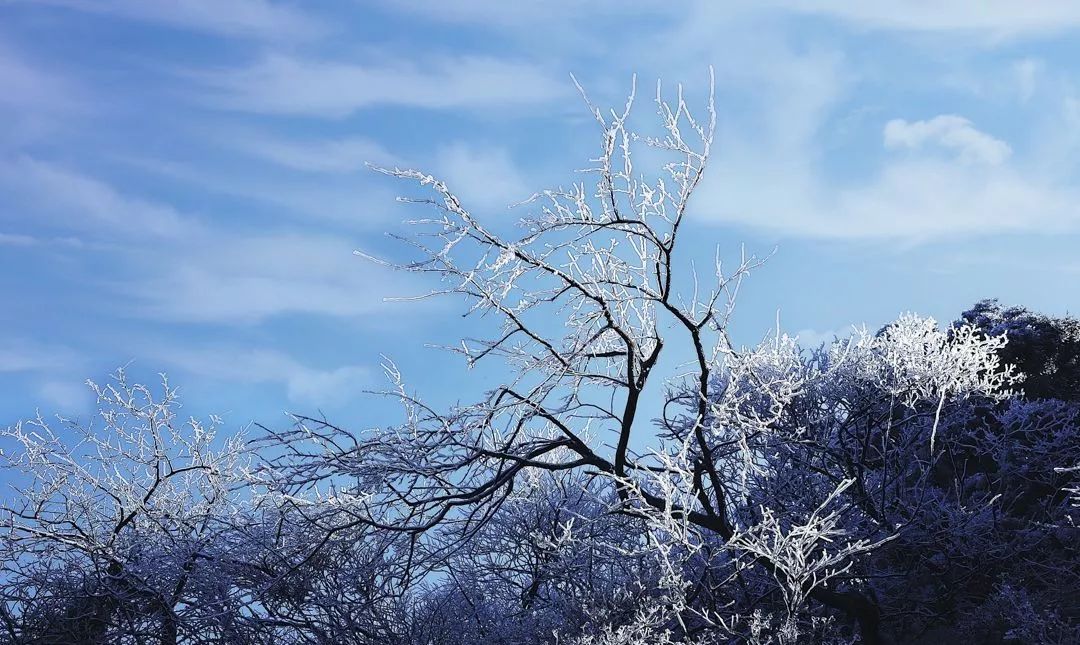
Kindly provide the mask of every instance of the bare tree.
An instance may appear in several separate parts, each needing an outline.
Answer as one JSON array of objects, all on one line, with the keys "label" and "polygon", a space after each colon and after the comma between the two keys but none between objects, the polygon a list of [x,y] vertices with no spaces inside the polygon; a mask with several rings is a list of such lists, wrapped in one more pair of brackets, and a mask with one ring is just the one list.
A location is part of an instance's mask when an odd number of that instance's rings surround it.
[{"label": "bare tree", "polygon": [[20,618],[5,625],[13,641],[102,643],[139,635],[166,643],[178,643],[181,628],[197,626],[184,615],[195,610],[190,601],[193,584],[204,571],[224,529],[231,527],[240,510],[234,484],[240,480],[246,457],[242,437],[215,439],[216,418],[209,425],[192,418],[182,423],[175,413],[180,400],[163,376],[160,391],[129,383],[122,369],[105,387],[90,383],[100,402],[98,418],[85,422],[60,418],[57,426],[41,416],[0,432],[7,445],[2,458],[16,485],[16,498],[2,507],[5,614]]},{"label": "bare tree", "polygon": [[[511,237],[480,221],[441,180],[420,171],[378,168],[379,172],[430,187],[433,197],[404,200],[436,208],[437,217],[412,222],[420,232],[402,239],[420,252],[421,260],[397,268],[439,276],[445,286],[427,295],[453,294],[468,299],[470,315],[496,317],[501,330],[489,339],[465,339],[456,349],[470,365],[500,358],[512,371],[506,382],[477,402],[441,412],[408,391],[392,362],[386,368],[406,415],[404,424],[356,436],[319,419],[303,418],[293,430],[271,434],[267,441],[287,448],[262,471],[263,483],[290,496],[316,484],[333,485],[335,527],[363,525],[412,535],[433,567],[490,523],[529,471],[578,472],[612,483],[611,511],[649,519],[661,545],[677,539],[679,557],[691,557],[712,535],[746,550],[769,531],[755,529],[747,478],[768,473],[760,437],[773,436],[807,382],[823,375],[809,372],[793,342],[778,338],[746,352],[733,346],[727,329],[740,283],[760,261],[748,256],[728,271],[718,259],[708,280],[680,269],[678,239],[713,145],[716,115],[710,92],[703,121],[693,117],[679,87],[674,101],[665,100],[658,83],[654,100],[663,133],[656,137],[635,135],[628,126],[634,91],[622,109],[605,113],[585,99],[601,131],[601,152],[587,172],[596,178],[595,189],[582,184],[539,193],[523,203],[537,214],[522,221],[523,234]],[[758,549],[755,562],[787,580],[794,598],[808,596],[859,621],[865,643],[877,640],[877,606],[851,582],[841,589],[827,582],[848,558],[879,543],[856,541],[809,569],[793,572],[782,551]],[[925,347],[911,369],[893,360],[891,376],[923,388],[904,392],[909,407],[929,396],[941,404],[952,395],[998,387],[977,377],[994,348],[967,342]],[[662,177],[649,181],[635,170],[632,150],[642,144],[667,157]],[[662,354],[693,356],[680,376],[655,375]],[[645,396],[663,397],[666,404],[659,430],[640,414]],[[833,536],[832,516],[810,515],[818,541]],[[678,567],[672,565],[670,585],[680,587]],[[954,348],[972,348],[968,355],[947,354]],[[669,407],[689,411],[668,417]],[[833,499],[827,490],[819,502]]]}]

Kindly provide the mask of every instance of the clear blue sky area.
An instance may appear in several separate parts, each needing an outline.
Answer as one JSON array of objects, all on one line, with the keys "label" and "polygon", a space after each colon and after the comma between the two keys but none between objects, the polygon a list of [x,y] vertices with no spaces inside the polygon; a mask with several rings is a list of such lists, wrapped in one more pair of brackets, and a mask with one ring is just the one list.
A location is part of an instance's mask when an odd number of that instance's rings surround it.
[{"label": "clear blue sky area", "polygon": [[41,412],[86,413],[93,403],[82,381],[128,363],[139,379],[163,370],[184,393],[190,414],[222,413],[231,428],[255,420],[280,425],[285,410],[326,414],[355,428],[383,422],[390,411],[359,393],[380,384],[380,355],[392,356],[414,387],[440,400],[471,397],[500,377],[496,369],[467,375],[460,363],[427,345],[452,344],[473,325],[459,302],[388,304],[384,297],[415,294],[433,285],[365,263],[352,250],[399,258],[404,250],[383,234],[420,213],[393,200],[406,187],[364,169],[364,162],[419,167],[443,176],[473,211],[496,222],[520,217],[504,207],[542,188],[568,183],[596,150],[598,135],[568,76],[573,72],[600,105],[620,105],[635,72],[639,78],[641,123],[648,123],[653,82],[685,83],[689,97],[700,102],[714,67],[720,127],[713,163],[685,230],[687,257],[711,257],[713,248],[777,255],[745,284],[734,337],[752,343],[775,325],[814,343],[862,322],[873,328],[908,310],[949,321],[977,299],[991,297],[1055,314],[1080,309],[1080,2],[915,2],[804,0],[663,3],[607,0],[587,2],[164,0],[10,0],[0,5],[0,311],[0,424]]}]

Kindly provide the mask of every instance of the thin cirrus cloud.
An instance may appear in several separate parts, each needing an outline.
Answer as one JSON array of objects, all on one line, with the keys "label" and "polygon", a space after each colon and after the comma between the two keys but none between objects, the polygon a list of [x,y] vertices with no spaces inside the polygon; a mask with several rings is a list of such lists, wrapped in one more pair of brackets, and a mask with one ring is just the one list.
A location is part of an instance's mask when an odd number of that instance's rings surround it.
[{"label": "thin cirrus cloud", "polygon": [[0,233],[0,246],[23,247],[35,246],[39,243],[38,239],[29,235]]},{"label": "thin cirrus cloud", "polygon": [[975,128],[969,120],[955,115],[940,115],[931,119],[912,122],[901,119],[895,119],[888,122],[884,129],[884,147],[895,149],[904,148],[918,150],[929,144],[936,145],[956,152],[962,161],[979,163],[996,164],[1003,163],[1012,153],[1010,146],[1004,142]]},{"label": "thin cirrus cloud", "polygon": [[335,118],[345,117],[361,109],[382,106],[398,106],[434,109],[487,109],[551,102],[567,95],[567,85],[534,64],[481,56],[436,58],[431,63],[402,62],[370,64],[293,57],[272,53],[249,67],[220,71],[203,72],[196,75],[207,87],[204,102],[222,108],[248,112]]},{"label": "thin cirrus cloud", "polygon": [[[78,412],[85,408],[92,398],[89,390],[82,381],[90,362],[87,356],[73,348],[62,344],[42,342],[30,338],[9,336],[0,341],[0,374],[15,374],[21,380],[29,380],[35,384],[29,395],[31,401],[55,407],[67,413]],[[0,424],[10,420],[0,419]]]},{"label": "thin cirrus cloud", "polygon": [[143,278],[133,283],[117,284],[116,288],[127,293],[139,315],[171,322],[234,325],[252,325],[283,314],[302,314],[353,318],[385,311],[387,298],[412,294],[411,284],[389,270],[355,256],[348,239],[313,234],[287,233],[248,235],[234,233],[203,238],[173,250],[174,262],[161,262],[159,254],[135,258]]},{"label": "thin cirrus cloud", "polygon": [[[468,24],[473,25],[477,24],[520,27],[525,26],[535,29],[537,21],[546,19],[555,21],[570,19],[570,11],[575,3],[562,0],[551,0],[545,3],[529,2],[502,2],[498,0],[460,0],[450,3],[437,0],[419,0],[407,3],[398,3],[391,0],[380,0],[379,4],[384,5],[388,10],[406,13],[424,19]],[[592,12],[602,8],[611,9],[613,4],[608,0],[599,0],[584,7],[586,11]]]},{"label": "thin cirrus cloud", "polygon": [[0,95],[0,106],[13,109],[55,112],[60,112],[73,106],[73,100],[77,92],[72,83],[58,74],[45,70],[29,61],[22,55],[0,42],[0,86],[4,87]]},{"label": "thin cirrus cloud", "polygon": [[524,175],[506,149],[498,146],[474,146],[460,141],[441,147],[435,154],[434,165],[440,176],[468,208],[504,211],[511,205],[526,199],[538,188],[526,182]]},{"label": "thin cirrus cloud", "polygon": [[37,237],[32,235],[4,233],[0,231],[0,246],[23,248],[48,246],[65,248],[70,249],[79,249],[84,248],[88,245],[81,239],[73,236],[49,237]]},{"label": "thin cirrus cloud", "polygon": [[[512,28],[535,33],[536,23],[557,24],[560,28],[553,34],[543,34],[549,38],[561,38],[584,23],[612,24],[614,20],[649,21],[658,25],[680,24],[707,31],[732,27],[739,29],[763,16],[789,19],[795,16],[812,16],[825,18],[857,28],[897,33],[909,32],[967,34],[995,41],[1004,39],[1031,38],[1058,33],[1080,26],[1080,6],[1070,2],[1016,2],[1009,0],[992,0],[976,3],[965,0],[918,1],[914,4],[874,0],[855,2],[844,0],[743,0],[721,3],[699,0],[682,4],[677,10],[661,9],[654,3],[597,1],[583,7],[581,3],[563,2],[535,3],[524,2],[514,3],[495,0],[464,0],[460,2],[440,2],[436,0],[421,0],[407,3],[384,3],[394,11],[406,12],[417,17],[471,25],[481,24],[501,29]],[[695,43],[680,42],[680,47],[691,46]]]},{"label": "thin cirrus cloud", "polygon": [[46,344],[23,338],[9,337],[0,342],[0,372],[44,372],[66,370],[80,367],[84,362],[82,356],[74,350],[62,345]]},{"label": "thin cirrus cloud", "polygon": [[36,0],[38,4],[137,21],[152,23],[205,33],[280,41],[311,39],[326,34],[329,30],[328,25],[296,7],[285,3],[265,0],[174,0],[170,2],[158,2],[143,0]]},{"label": "thin cirrus cloud", "polygon": [[238,132],[234,129],[222,134],[223,144],[247,155],[288,169],[314,173],[346,174],[362,170],[367,163],[382,165],[397,165],[401,163],[400,158],[369,137],[349,136],[338,138],[306,139],[277,137],[253,132]]},{"label": "thin cirrus cloud", "polygon": [[1080,26],[1080,7],[1070,2],[1053,2],[1023,3],[1010,0],[986,0],[976,3],[966,0],[919,0],[913,4],[876,0],[853,2],[845,0],[760,0],[719,3],[703,0],[686,3],[677,11],[658,9],[658,5],[633,0],[622,2],[600,0],[583,9],[573,2],[513,3],[496,0],[463,0],[456,2],[440,2],[436,0],[420,0],[415,2],[391,4],[394,10],[413,13],[419,17],[474,24],[481,23],[502,27],[509,26],[534,28],[537,21],[573,21],[580,16],[580,11],[626,17],[675,20],[685,18],[711,26],[722,23],[738,23],[748,15],[768,13],[823,16],[861,27],[892,31],[947,31],[988,32],[999,35],[1038,35]]},{"label": "thin cirrus cloud", "polygon": [[48,379],[38,385],[36,395],[42,402],[61,410],[65,414],[78,413],[88,408],[95,396],[93,392],[85,381],[80,381],[72,375],[63,375]]},{"label": "thin cirrus cloud", "polygon": [[27,156],[22,156],[8,161],[0,160],[0,185],[8,196],[22,208],[6,208],[0,216],[14,217],[20,223],[29,211],[67,230],[84,231],[132,236],[172,237],[191,232],[195,225],[171,206],[124,194],[105,182],[59,165]]},{"label": "thin cirrus cloud", "polygon": [[999,37],[1035,36],[1063,31],[1080,25],[1080,6],[1073,2],[1016,2],[1009,0],[985,0],[975,3],[968,0],[947,0],[919,1],[916,5],[880,0],[853,2],[842,0],[770,0],[754,5],[758,8],[769,7],[795,13],[825,16],[872,29],[933,32],[982,32]]},{"label": "thin cirrus cloud", "polygon": [[339,405],[360,394],[371,384],[371,370],[361,365],[347,365],[321,369],[303,363],[285,352],[268,348],[221,344],[210,346],[180,347],[154,343],[142,353],[171,369],[179,370],[187,375],[224,383],[271,384],[284,388],[289,401],[296,404],[315,406],[332,406]]},{"label": "thin cirrus cloud", "polygon": [[[12,225],[41,227],[43,219],[63,233],[75,232],[109,241],[111,250],[101,279],[112,291],[127,296],[121,301],[133,318],[181,322],[253,324],[284,313],[354,317],[384,309],[383,297],[406,295],[408,284],[383,268],[354,257],[354,240],[324,234],[263,231],[254,232],[219,222],[198,222],[168,205],[126,195],[107,183],[36,159],[24,158],[0,167],[0,186],[16,198],[15,207],[2,211]],[[26,228],[4,232],[3,245],[22,248],[42,243],[66,243],[67,237],[45,238]]]},{"label": "thin cirrus cloud", "polygon": [[[118,156],[116,161],[188,187],[203,194],[240,198],[245,206],[235,216],[248,212],[265,216],[269,210],[284,212],[294,221],[317,227],[328,225],[347,226],[350,230],[385,228],[387,207],[394,205],[395,194],[382,184],[372,182],[373,173],[348,172],[343,168],[352,163],[361,163],[361,152],[354,148],[334,159],[316,159],[317,150],[324,145],[333,149],[333,142],[311,142],[262,140],[253,142],[219,133],[214,137],[231,151],[266,163],[262,168],[249,163],[213,165],[171,161],[135,156]],[[303,165],[307,172],[296,172],[292,166]],[[393,156],[388,154],[381,159],[392,164]]]},{"label": "thin cirrus cloud", "polygon": [[0,37],[0,119],[5,124],[0,130],[0,153],[19,150],[25,146],[49,141],[75,128],[79,118],[95,112],[85,88],[60,72],[9,46]]},{"label": "thin cirrus cloud", "polygon": [[[1080,8],[1064,3],[981,3],[977,12],[962,0],[922,3],[919,11],[876,0],[858,4],[828,0],[710,3],[698,0],[674,9],[644,2],[517,3],[482,0],[318,4],[287,0],[17,0],[0,6],[15,19],[0,43],[0,115],[11,127],[0,133],[0,250],[12,258],[47,256],[64,264],[10,282],[53,308],[69,292],[85,297],[94,319],[67,322],[87,334],[100,322],[124,338],[141,333],[158,341],[135,356],[218,383],[259,381],[295,401],[322,403],[346,395],[367,376],[360,359],[308,360],[323,343],[338,344],[349,325],[391,328],[387,342],[406,349],[414,345],[402,324],[428,325],[415,308],[383,303],[383,298],[425,292],[409,275],[390,273],[351,254],[359,246],[379,256],[406,252],[372,235],[413,214],[396,208],[393,195],[413,190],[364,172],[363,164],[416,167],[444,178],[469,208],[492,221],[534,190],[579,176],[544,171],[578,167],[586,143],[562,110],[588,118],[565,74],[574,71],[601,107],[621,104],[631,71],[640,73],[638,117],[649,123],[653,78],[685,82],[696,107],[701,105],[711,63],[716,73],[720,130],[708,175],[692,208],[700,242],[725,237],[718,223],[810,247],[825,239],[900,249],[922,240],[945,244],[982,234],[1080,232],[1080,189],[1075,172],[1080,120],[1054,115],[1076,104],[1068,44],[1050,37],[1080,25]],[[39,371],[6,372],[12,380],[52,384],[52,400],[76,399],[62,379],[67,369],[40,354]],[[959,61],[933,57],[959,40],[978,41]],[[13,321],[11,337],[36,338],[33,319]],[[91,36],[101,42],[91,58],[70,55]],[[98,348],[107,366],[133,357],[130,351],[106,357],[115,348]],[[805,320],[794,326],[828,330],[834,322]],[[233,346],[198,344],[242,334]],[[8,347],[9,365],[33,363]],[[178,356],[189,350],[215,374]],[[639,169],[656,170],[651,157],[641,154]]]}]

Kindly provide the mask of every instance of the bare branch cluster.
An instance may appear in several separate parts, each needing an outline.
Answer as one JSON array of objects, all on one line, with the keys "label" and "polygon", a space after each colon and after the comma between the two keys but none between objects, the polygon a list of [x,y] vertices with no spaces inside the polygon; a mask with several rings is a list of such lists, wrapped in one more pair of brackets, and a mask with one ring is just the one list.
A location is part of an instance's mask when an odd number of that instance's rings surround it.
[{"label": "bare branch cluster", "polygon": [[[506,371],[502,383],[474,401],[441,409],[411,390],[394,362],[386,359],[387,397],[401,405],[401,423],[357,432],[320,417],[297,415],[286,429],[261,427],[257,437],[218,435],[219,421],[180,420],[176,389],[130,384],[123,372],[96,391],[101,413],[90,422],[40,417],[0,432],[16,496],[1,508],[0,641],[16,643],[707,643],[884,642],[915,632],[928,643],[954,623],[990,638],[1008,633],[1039,641],[1080,639],[1080,612],[1068,590],[1080,583],[1076,549],[1080,402],[1066,397],[1028,397],[1015,387],[1025,375],[1003,358],[1010,339],[972,321],[941,330],[934,320],[907,314],[873,335],[864,330],[815,349],[777,331],[752,348],[735,346],[728,332],[741,283],[762,261],[743,252],[733,267],[715,259],[702,277],[679,241],[717,133],[711,87],[702,118],[694,116],[680,87],[670,99],[658,83],[654,100],[659,135],[638,135],[629,126],[637,88],[619,110],[602,111],[582,93],[600,132],[600,153],[572,186],[539,192],[518,206],[530,212],[512,232],[471,212],[443,181],[419,170],[378,168],[384,174],[418,184],[425,197],[407,198],[434,211],[399,237],[418,257],[396,268],[437,278],[441,286],[422,297],[450,295],[466,302],[467,314],[494,331],[451,347],[470,366],[495,362]],[[651,179],[634,166],[637,159],[665,159]],[[975,625],[990,614],[1005,622]]]}]

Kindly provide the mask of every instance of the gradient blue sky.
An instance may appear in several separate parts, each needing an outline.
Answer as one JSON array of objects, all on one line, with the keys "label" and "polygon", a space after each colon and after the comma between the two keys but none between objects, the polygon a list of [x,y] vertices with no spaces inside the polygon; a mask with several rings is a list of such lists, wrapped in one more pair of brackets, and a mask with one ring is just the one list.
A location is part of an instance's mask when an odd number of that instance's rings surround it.
[{"label": "gradient blue sky", "polygon": [[688,253],[708,255],[712,246],[778,254],[744,286],[735,337],[751,343],[775,323],[813,342],[860,322],[874,327],[909,309],[948,321],[978,298],[991,297],[1053,313],[1075,312],[1080,302],[1080,2],[783,0],[667,3],[603,0],[588,2],[161,0],[0,0],[0,176],[0,424],[41,411],[86,412],[92,402],[81,382],[127,362],[142,379],[163,370],[183,389],[191,413],[222,412],[231,427],[252,419],[278,424],[283,410],[324,411],[347,425],[378,423],[386,411],[357,394],[379,384],[379,354],[393,355],[412,384],[438,398],[468,397],[499,376],[493,371],[463,382],[464,369],[426,344],[453,343],[469,326],[459,303],[386,304],[384,296],[416,294],[425,286],[408,275],[391,274],[352,255],[354,249],[395,257],[403,251],[382,234],[418,213],[393,201],[404,187],[364,169],[363,162],[411,165],[442,175],[474,211],[494,219],[519,217],[504,207],[538,189],[567,182],[594,151],[598,136],[568,77],[572,71],[600,104],[619,104],[635,71],[646,89],[657,77],[700,98],[715,67],[720,128],[715,157],[687,230]]}]

